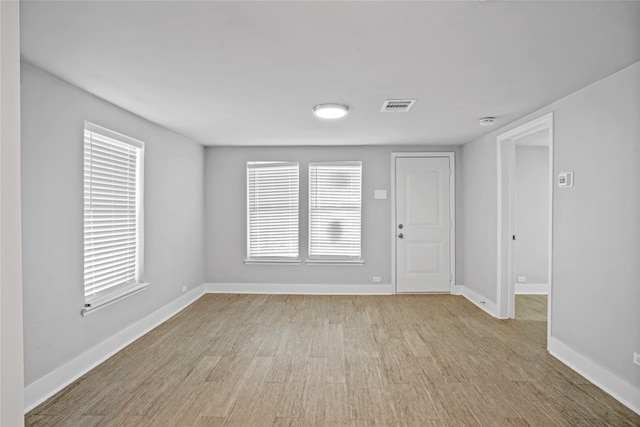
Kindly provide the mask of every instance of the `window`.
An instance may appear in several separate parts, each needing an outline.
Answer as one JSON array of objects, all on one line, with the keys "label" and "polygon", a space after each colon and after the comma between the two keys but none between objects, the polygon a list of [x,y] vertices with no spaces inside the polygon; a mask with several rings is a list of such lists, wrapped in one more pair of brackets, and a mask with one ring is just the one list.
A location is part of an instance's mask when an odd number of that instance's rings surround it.
[{"label": "window", "polygon": [[297,162],[247,162],[247,229],[247,244],[248,262],[299,262],[299,166]]},{"label": "window", "polygon": [[141,142],[85,121],[84,140],[84,285],[85,307],[82,312],[83,315],[95,308],[142,289],[149,284],[140,284],[142,265],[142,173],[144,146]]},{"label": "window", "polygon": [[313,162],[309,164],[309,259],[314,260],[344,260],[359,261],[361,254],[361,188],[362,162],[353,162]]}]

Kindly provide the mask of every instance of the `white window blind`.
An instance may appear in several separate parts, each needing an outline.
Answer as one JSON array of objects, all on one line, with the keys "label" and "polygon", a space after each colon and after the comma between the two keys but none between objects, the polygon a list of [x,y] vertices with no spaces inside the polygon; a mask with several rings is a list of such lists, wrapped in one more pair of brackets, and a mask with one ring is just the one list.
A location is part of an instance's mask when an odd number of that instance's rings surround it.
[{"label": "white window blind", "polygon": [[297,162],[247,162],[247,201],[248,229],[247,244],[248,260],[297,260],[299,256],[299,166]]},{"label": "white window blind", "polygon": [[93,308],[132,292],[140,285],[142,250],[142,214],[142,187],[143,143],[104,128],[85,122],[84,141],[84,285],[85,307]]},{"label": "white window blind", "polygon": [[361,201],[362,163],[358,161],[348,162],[313,162],[309,164],[309,259],[359,259],[361,255]]}]

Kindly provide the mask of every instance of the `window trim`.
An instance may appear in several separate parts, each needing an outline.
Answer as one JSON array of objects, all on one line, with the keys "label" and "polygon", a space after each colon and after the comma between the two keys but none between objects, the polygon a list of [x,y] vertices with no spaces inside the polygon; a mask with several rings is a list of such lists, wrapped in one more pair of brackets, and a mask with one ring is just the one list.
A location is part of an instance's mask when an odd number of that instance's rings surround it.
[{"label": "window trim", "polygon": [[[86,294],[86,283],[83,277],[83,292],[84,306],[81,311],[81,315],[85,316],[97,309],[147,288],[149,284],[141,281],[144,268],[144,157],[145,151],[144,142],[135,139],[87,121],[84,121],[83,152],[86,148],[86,142],[87,132],[93,134],[135,147],[139,150],[136,163],[136,223],[136,242],[137,240],[135,267],[135,281],[116,285],[90,295]],[[86,267],[83,255],[83,275]],[[86,231],[83,219],[83,237]],[[83,198],[83,205],[86,200],[86,194]],[[83,252],[87,249],[83,246]],[[85,188],[83,183],[83,194]]]},{"label": "window trim", "polygon": [[[363,199],[362,195],[363,167],[363,162],[360,160],[354,161],[310,161],[308,164],[308,216],[307,222],[308,240],[308,258],[305,262],[306,265],[324,266],[361,266],[365,264],[362,255],[362,215]],[[359,166],[360,170],[360,203],[359,210],[360,214],[359,223],[360,229],[359,256],[355,257],[334,255],[316,256],[311,256],[312,235],[311,231],[312,223],[312,179],[311,168],[318,165],[323,166]]]},{"label": "window trim", "polygon": [[272,265],[298,265],[302,263],[300,258],[293,259],[277,258],[268,258],[248,258],[243,261],[245,265],[267,265],[265,264]]},{"label": "window trim", "polygon": [[[246,186],[245,184],[246,193],[246,257],[243,264],[250,265],[298,265],[301,263],[300,252],[300,162],[294,161],[276,160],[278,161],[246,161]],[[249,185],[250,185],[249,173],[250,169],[257,169],[261,165],[268,167],[267,165],[288,165],[295,166],[296,170],[297,185],[295,189],[296,193],[297,209],[297,219],[296,240],[297,252],[295,257],[275,256],[251,256],[251,202]]]},{"label": "window trim", "polygon": [[330,258],[322,259],[315,258],[313,259],[309,259],[305,261],[305,264],[311,266],[361,266],[365,265],[365,261],[361,258],[345,259],[328,259]]}]

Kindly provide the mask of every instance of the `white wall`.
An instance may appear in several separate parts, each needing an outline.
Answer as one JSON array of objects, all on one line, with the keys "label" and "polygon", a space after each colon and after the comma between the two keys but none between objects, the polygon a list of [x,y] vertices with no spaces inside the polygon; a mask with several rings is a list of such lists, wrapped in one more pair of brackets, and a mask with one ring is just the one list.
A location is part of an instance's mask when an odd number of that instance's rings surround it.
[{"label": "white wall", "polygon": [[515,176],[515,232],[517,236],[515,255],[515,275],[526,277],[527,283],[548,284],[549,188],[549,147],[521,146],[516,145],[515,150],[516,171]]},{"label": "white wall", "polygon": [[[202,146],[140,118],[32,67],[22,65],[22,187],[24,268],[24,310],[25,382],[27,386],[96,345],[181,296],[181,286],[196,287],[204,281],[204,260],[204,150]],[[83,303],[83,127],[85,119],[145,142],[144,203],[144,280],[151,284],[148,289],[107,306],[83,318],[80,314]]]},{"label": "white wall", "polygon": [[[465,205],[465,261],[463,280],[466,285],[490,299],[495,298],[496,238],[496,190],[496,135],[550,112],[554,111],[554,176],[563,171],[575,171],[575,187],[554,190],[553,209],[553,255],[551,340],[561,344],[575,356],[587,362],[600,377],[597,381],[619,397],[624,394],[640,409],[640,369],[632,363],[632,351],[640,352],[640,293],[638,264],[639,206],[638,154],[640,143],[640,62],[616,73],[511,124],[463,146],[465,165],[464,201]],[[482,232],[485,227],[491,232]]]},{"label": "white wall", "polygon": [[24,424],[23,411],[24,404],[23,381],[23,331],[21,237],[20,170],[20,58],[19,25],[19,3],[2,1],[0,5],[0,208],[0,410],[0,426],[20,426]]},{"label": "white wall", "polygon": [[[206,278],[208,282],[221,283],[320,284],[372,284],[372,276],[380,276],[382,283],[391,283],[391,241],[390,168],[392,151],[457,151],[458,193],[458,219],[462,211],[460,184],[461,159],[458,147],[403,147],[371,146],[343,147],[210,147],[206,149],[206,246]],[[362,257],[365,261],[365,266],[308,266],[304,264],[290,266],[258,265],[246,265],[242,262],[246,257],[246,162],[252,160],[288,160],[300,162],[300,248],[302,260],[307,259],[308,161],[339,160],[363,160]],[[387,189],[388,200],[374,200],[375,189]],[[461,273],[462,260],[461,254],[458,258],[458,268]],[[458,232],[458,241],[462,238],[461,228]]]}]

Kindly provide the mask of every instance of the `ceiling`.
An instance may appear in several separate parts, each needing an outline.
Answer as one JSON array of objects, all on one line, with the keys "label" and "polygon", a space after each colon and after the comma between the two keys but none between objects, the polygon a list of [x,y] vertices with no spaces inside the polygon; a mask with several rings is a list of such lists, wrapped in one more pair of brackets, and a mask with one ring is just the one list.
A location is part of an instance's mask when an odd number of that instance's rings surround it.
[{"label": "ceiling", "polygon": [[[478,125],[478,118],[495,115],[499,127],[640,60],[640,2],[475,2],[344,2],[243,2],[140,1],[136,2],[38,2],[21,1],[21,39],[23,60],[136,114],[206,145],[289,145],[464,144],[491,131]],[[330,122],[313,117],[310,110],[316,103],[343,102],[352,108],[348,117]],[[418,99],[409,113],[380,113],[384,99]]]}]

